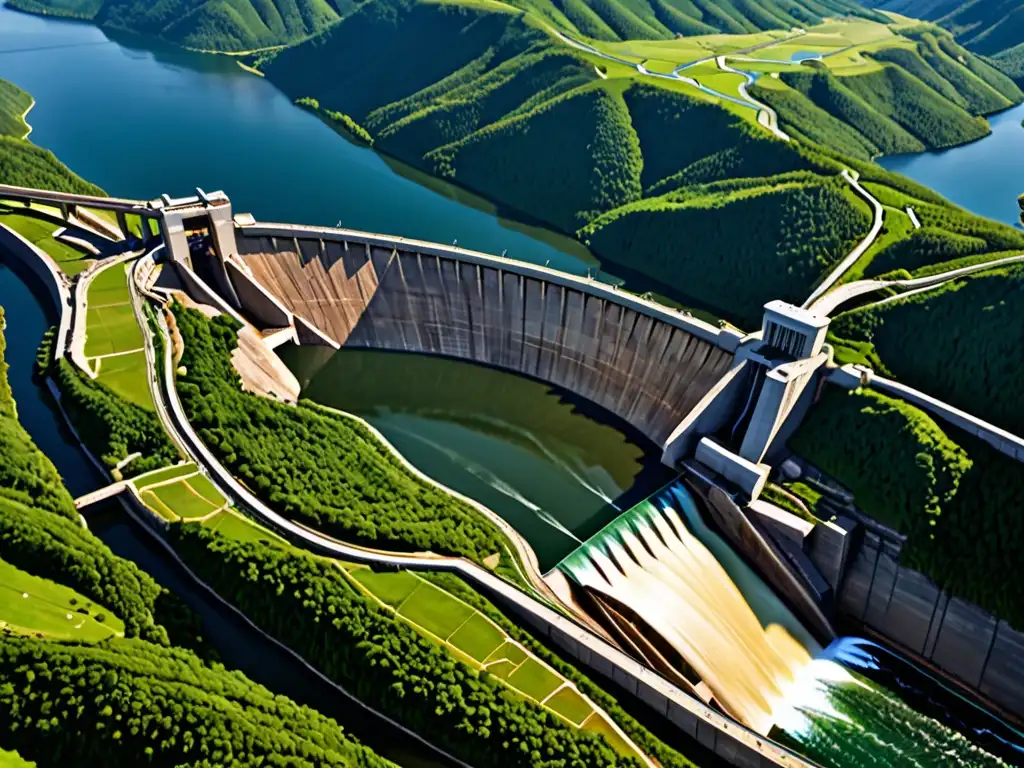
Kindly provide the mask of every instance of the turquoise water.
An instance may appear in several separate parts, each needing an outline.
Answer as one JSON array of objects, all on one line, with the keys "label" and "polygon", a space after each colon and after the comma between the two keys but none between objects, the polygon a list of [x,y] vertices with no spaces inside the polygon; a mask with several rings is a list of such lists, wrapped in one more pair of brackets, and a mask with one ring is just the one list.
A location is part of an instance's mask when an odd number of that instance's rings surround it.
[{"label": "turquoise water", "polygon": [[901,173],[935,190],[957,204],[975,213],[1019,227],[1020,210],[1016,199],[1024,190],[1024,128],[1021,124],[1024,119],[1024,104],[990,118],[993,134],[971,144],[943,151],[881,158],[878,162],[887,169]]}]

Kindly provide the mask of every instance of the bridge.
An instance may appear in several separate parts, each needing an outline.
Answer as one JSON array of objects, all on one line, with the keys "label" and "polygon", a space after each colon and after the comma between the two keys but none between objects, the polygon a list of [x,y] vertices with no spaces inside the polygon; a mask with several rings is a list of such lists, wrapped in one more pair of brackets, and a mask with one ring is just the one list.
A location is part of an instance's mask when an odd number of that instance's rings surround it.
[{"label": "bridge", "polygon": [[76,508],[80,511],[93,505],[116,497],[128,490],[128,482],[116,482],[104,487],[79,497],[75,499],[74,503]]}]

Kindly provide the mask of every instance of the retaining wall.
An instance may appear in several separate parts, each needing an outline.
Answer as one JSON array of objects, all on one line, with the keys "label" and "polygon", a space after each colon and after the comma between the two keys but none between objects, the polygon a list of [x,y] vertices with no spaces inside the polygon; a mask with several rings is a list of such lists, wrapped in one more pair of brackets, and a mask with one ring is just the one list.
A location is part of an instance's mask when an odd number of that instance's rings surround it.
[{"label": "retaining wall", "polygon": [[1018,717],[1024,717],[1024,635],[971,603],[949,596],[924,575],[900,565],[902,541],[881,531],[865,530],[859,550],[850,562],[837,601],[840,612],[916,654]]}]

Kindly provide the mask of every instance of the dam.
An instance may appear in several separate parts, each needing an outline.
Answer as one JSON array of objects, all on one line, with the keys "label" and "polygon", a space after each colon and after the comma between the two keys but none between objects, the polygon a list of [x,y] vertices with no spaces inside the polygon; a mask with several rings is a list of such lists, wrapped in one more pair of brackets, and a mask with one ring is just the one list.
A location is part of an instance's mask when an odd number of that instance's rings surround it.
[{"label": "dam", "polygon": [[[559,639],[548,624],[553,641],[596,670],[606,662],[591,654],[586,632],[612,639],[636,665],[620,664],[608,676],[682,727],[687,718],[672,716],[671,685],[709,706],[692,735],[707,734],[715,751],[735,765],[762,765],[729,734],[752,732],[781,742],[809,759],[838,766],[830,752],[840,748],[857,758],[871,755],[886,724],[871,715],[883,711],[914,725],[901,736],[920,743],[921,756],[956,756],[953,765],[1002,765],[1000,758],[977,752],[976,743],[865,682],[827,655],[835,634],[821,610],[828,587],[817,592],[805,563],[789,557],[746,506],[763,484],[772,447],[812,391],[825,328],[787,306],[769,306],[761,335],[715,327],[608,286],[534,266],[445,246],[344,230],[265,225],[232,214],[225,195],[152,201],[145,216],[157,220],[169,262],[160,273],[197,301],[234,316],[257,332],[269,350],[290,344],[311,349],[409,353],[488,366],[561,388],[605,409],[662,450],[662,461],[684,477],[619,515],[562,561],[548,576],[561,577],[588,610],[574,616],[579,634]],[[908,743],[892,743],[892,755],[906,753]],[[978,732],[990,733],[1002,727],[986,721]],[[689,445],[681,460],[667,448]],[[731,722],[710,717],[715,711],[729,714]]]}]

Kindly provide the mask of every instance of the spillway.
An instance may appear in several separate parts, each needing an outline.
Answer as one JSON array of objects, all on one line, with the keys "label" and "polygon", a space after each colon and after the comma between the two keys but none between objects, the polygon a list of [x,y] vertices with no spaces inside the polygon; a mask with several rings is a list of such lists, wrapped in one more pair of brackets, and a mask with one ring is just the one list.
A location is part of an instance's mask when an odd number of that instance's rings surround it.
[{"label": "spillway", "polygon": [[703,519],[693,495],[679,480],[627,511],[561,561],[557,568],[569,578],[580,605],[630,652],[652,667],[762,734],[781,741],[824,766],[839,768],[871,766],[1007,766],[1024,762],[1024,736],[999,718],[963,699],[915,665],[867,641],[844,637],[823,650],[784,603]]},{"label": "spillway", "polygon": [[[757,731],[767,735],[777,718],[774,713],[820,649],[787,609],[765,590],[760,596],[770,620],[764,624],[735,581],[752,581],[739,559],[729,565],[738,573],[735,580],[704,541],[712,541],[712,547],[721,551],[721,540],[703,524],[693,498],[678,482],[624,514],[562,561],[558,567],[578,585],[585,589],[606,614],[621,616],[617,631],[635,646],[648,646],[644,655],[658,667],[672,666],[694,686],[705,685],[715,700],[727,711]],[[651,632],[659,639],[650,643]],[[669,661],[676,656],[682,664]]]}]

